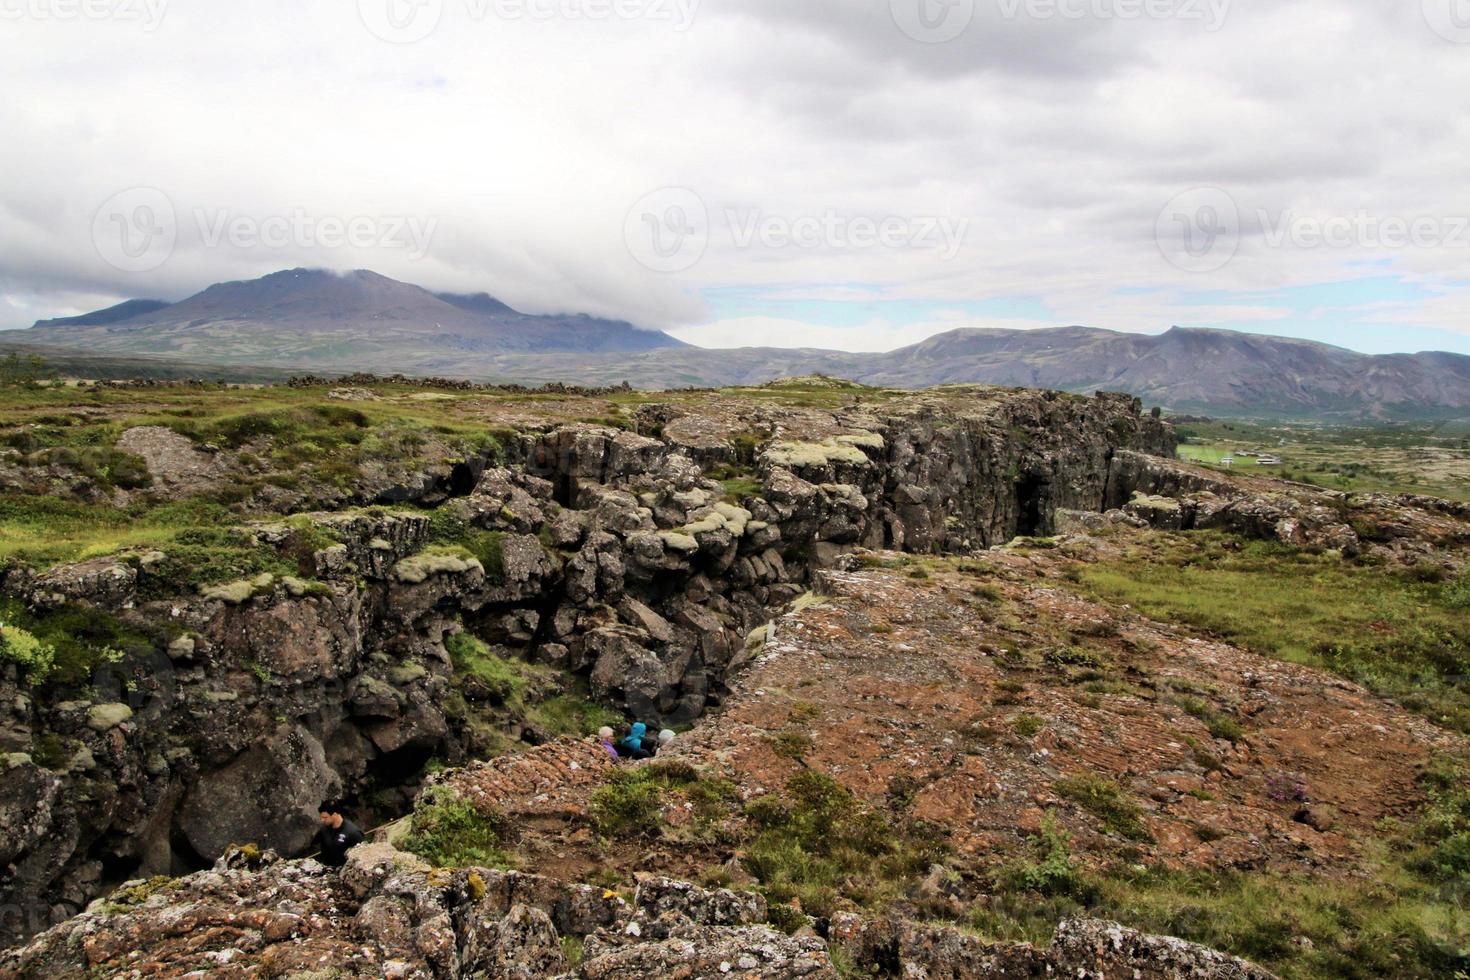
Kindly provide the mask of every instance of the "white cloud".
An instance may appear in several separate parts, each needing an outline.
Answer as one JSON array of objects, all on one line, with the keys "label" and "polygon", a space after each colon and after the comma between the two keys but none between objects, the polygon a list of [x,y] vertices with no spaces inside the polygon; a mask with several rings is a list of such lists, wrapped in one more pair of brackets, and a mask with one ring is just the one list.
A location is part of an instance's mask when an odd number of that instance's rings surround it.
[{"label": "white cloud", "polygon": [[[760,317],[716,321],[697,297],[708,286],[866,291],[939,303],[1019,295],[1043,297],[1061,322],[1150,331],[1211,315],[1268,324],[1277,311],[1259,301],[1180,307],[1181,290],[1253,291],[1343,279],[1345,268],[1377,257],[1436,291],[1431,303],[1394,311],[1393,320],[1466,330],[1465,249],[1305,250],[1263,248],[1250,215],[1293,207],[1326,214],[1470,215],[1470,186],[1463,180],[1470,121],[1451,106],[1470,85],[1470,45],[1449,43],[1427,27],[1417,3],[1311,0],[1231,5],[1219,31],[1180,19],[1004,17],[1005,6],[981,2],[972,28],[949,44],[921,45],[896,28],[887,0],[712,0],[647,8],[694,12],[687,31],[659,19],[474,18],[480,0],[444,0],[441,27],[418,44],[384,44],[363,27],[354,2],[312,5],[286,0],[169,2],[154,30],[135,22],[44,17],[47,0],[26,0],[24,17],[0,21],[0,327],[132,296],[180,297],[216,280],[246,278],[289,266],[365,267],[435,288],[488,291],[523,309],[612,315],[719,346],[771,340],[878,349],[929,325],[829,328]],[[265,219],[299,210],[319,219],[416,217],[437,223],[426,258],[392,247],[210,247],[199,240],[199,215]],[[717,220],[729,209],[795,222],[835,213],[847,220],[940,219],[968,223],[958,253],[820,240],[814,247],[739,246]],[[1245,212],[1246,238],[1235,261],[1210,274],[1187,274],[1163,261],[1152,235],[1160,209],[1182,189],[1225,187]],[[656,273],[636,263],[623,237],[630,206],[665,186],[694,188],[716,221],[701,258],[678,273]],[[179,245],[162,265],[126,273],[102,261],[90,236],[98,205],[134,185],[163,189],[178,213]]]}]

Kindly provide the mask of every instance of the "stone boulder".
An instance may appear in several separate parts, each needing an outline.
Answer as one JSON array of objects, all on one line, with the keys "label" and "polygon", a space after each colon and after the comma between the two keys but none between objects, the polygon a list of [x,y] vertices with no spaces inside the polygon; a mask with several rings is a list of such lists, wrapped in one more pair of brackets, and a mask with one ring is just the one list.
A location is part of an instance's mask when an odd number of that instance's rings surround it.
[{"label": "stone boulder", "polygon": [[307,847],[318,825],[318,804],[340,792],[341,786],[336,772],[328,765],[322,743],[299,725],[250,747],[225,767],[203,774],[192,786],[178,811],[178,826],[194,851],[209,860],[217,859],[232,844],[253,843],[288,853],[297,853]]}]

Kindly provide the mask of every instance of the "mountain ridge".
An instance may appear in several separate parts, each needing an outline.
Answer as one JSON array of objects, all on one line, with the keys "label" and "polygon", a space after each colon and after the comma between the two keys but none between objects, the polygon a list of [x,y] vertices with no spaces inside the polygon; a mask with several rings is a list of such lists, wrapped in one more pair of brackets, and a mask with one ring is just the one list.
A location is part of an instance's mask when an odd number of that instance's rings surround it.
[{"label": "mountain ridge", "polygon": [[152,308],[157,301],[131,301],[89,315],[37,322],[30,330],[10,332],[12,343],[84,348],[93,356],[159,357],[230,366],[336,374],[357,371],[452,376],[482,381],[620,383],[646,388],[710,387],[763,383],[786,376],[821,373],[888,387],[919,388],[952,383],[980,383],[1072,391],[1118,390],[1177,411],[1225,415],[1325,419],[1454,418],[1470,414],[1470,356],[1441,351],[1370,355],[1311,340],[1178,326],[1154,335],[1079,326],[1018,330],[983,326],[950,330],[887,353],[856,353],[808,348],[701,348],[629,323],[578,315],[524,315],[486,293],[437,293],[364,270],[340,273],[295,268],[257,279],[215,284],[184,300]]}]

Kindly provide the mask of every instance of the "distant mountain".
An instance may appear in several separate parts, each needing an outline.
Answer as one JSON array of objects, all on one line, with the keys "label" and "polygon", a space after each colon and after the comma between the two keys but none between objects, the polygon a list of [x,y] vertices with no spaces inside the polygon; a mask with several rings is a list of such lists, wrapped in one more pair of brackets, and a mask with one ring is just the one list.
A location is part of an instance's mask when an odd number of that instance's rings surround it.
[{"label": "distant mountain", "polygon": [[523,352],[631,353],[685,345],[663,333],[638,329],[630,324],[578,315],[540,316],[521,313],[486,295],[441,295],[364,270],[342,273],[295,268],[253,280],[217,284],[175,304],[137,301],[63,321],[40,321],[28,332],[34,342],[84,346],[91,351],[133,355],[166,355],[224,363],[327,368],[338,365],[376,369],[451,369],[459,362],[492,353]]},{"label": "distant mountain", "polygon": [[805,349],[751,348],[712,350],[690,347],[594,358],[562,354],[492,356],[485,361],[477,377],[536,382],[573,379],[594,384],[627,382],[645,388],[762,383],[786,375],[821,373],[884,386],[917,388],[956,382],[1057,389],[1080,393],[1104,390],[1128,392],[1179,413],[1332,420],[1460,418],[1470,416],[1470,356],[1443,353],[1370,356],[1320,343],[1218,330],[1175,328],[1158,337],[1079,327],[1031,330],[964,329],[947,332],[893,352],[868,354]]},{"label": "distant mountain", "polygon": [[169,305],[166,301],[136,299],[128,300],[108,308],[77,316],[37,321],[35,327],[81,326],[104,325],[116,323],[157,311]]},{"label": "distant mountain", "polygon": [[1179,411],[1333,417],[1465,415],[1470,408],[1470,357],[1446,353],[1371,356],[1320,343],[1222,330],[1178,328],[1153,336],[1072,327],[1037,331],[957,330],[883,356],[866,376],[871,383],[906,384],[921,376],[933,383],[963,380],[1057,388],[1073,391],[1121,390]]},{"label": "distant mountain", "polygon": [[1077,327],[1035,330],[957,329],[889,353],[852,353],[807,349],[748,348],[709,351],[624,322],[575,315],[526,315],[485,294],[437,294],[363,270],[344,274],[297,269],[249,281],[218,284],[174,305],[136,300],[86,316],[38,322],[34,328],[3,335],[7,343],[72,349],[93,358],[106,355],[182,360],[216,365],[334,374],[356,371],[454,376],[476,380],[613,384],[625,381],[647,389],[758,383],[796,374],[823,373],[877,385],[915,388],[955,382],[1044,387],[1084,393],[1102,389],[1128,392],[1177,412],[1308,419],[1449,418],[1470,416],[1470,357],[1443,352],[1370,356],[1320,343],[1218,330],[1177,328],[1156,336]]}]

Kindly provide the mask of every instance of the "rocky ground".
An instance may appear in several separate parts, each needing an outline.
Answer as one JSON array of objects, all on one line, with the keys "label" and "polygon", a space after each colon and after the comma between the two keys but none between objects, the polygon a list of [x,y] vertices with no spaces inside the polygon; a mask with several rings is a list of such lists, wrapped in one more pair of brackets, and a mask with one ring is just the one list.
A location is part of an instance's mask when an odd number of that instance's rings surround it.
[{"label": "rocky ground", "polygon": [[[1423,800],[1417,777],[1431,758],[1462,746],[1462,739],[1331,674],[1278,661],[1079,597],[1061,585],[1061,572],[1073,561],[1054,550],[1014,549],[953,561],[916,562],[895,553],[862,553],[852,570],[823,572],[821,601],[773,621],[770,636],[721,711],[678,738],[660,762],[681,761],[730,779],[747,800],[776,792],[803,769],[830,774],[860,800],[885,808],[900,797],[905,816],[940,828],[950,850],[943,899],[957,908],[982,896],[989,872],[1027,851],[1050,810],[1084,853],[1102,860],[1124,845],[1135,862],[1190,868],[1354,875],[1384,818],[1409,816]],[[510,817],[526,864],[576,879],[618,868],[688,875],[729,862],[739,848],[696,847],[677,837],[628,849],[610,848],[588,827],[588,799],[604,780],[531,775],[509,781],[492,765],[444,774],[439,781]],[[1134,819],[1110,823],[1056,785],[1081,777],[1115,786]],[[609,768],[593,748],[577,756],[587,773]],[[565,749],[546,747],[552,772],[566,771]],[[1099,552],[1122,546],[1119,538],[1081,540]],[[677,826],[689,819],[675,807],[663,817]]]},{"label": "rocky ground", "polygon": [[213,870],[180,880],[138,883],[23,948],[0,954],[0,979],[87,976],[115,978],[265,977],[418,980],[482,977],[512,980],[646,980],[652,978],[836,979],[839,962],[847,972],[895,966],[914,978],[1073,976],[1193,977],[1202,980],[1267,980],[1272,975],[1248,963],[1169,938],[1147,936],[1109,922],[1081,920],[1064,923],[1049,947],[988,943],[952,929],[924,928],[888,920],[839,916],[827,942],[809,933],[789,936],[766,925],[766,906],[760,896],[705,889],[647,874],[628,892],[562,883],[545,877],[472,868],[442,873],[388,845],[370,844],[354,849],[340,874],[311,861],[280,863],[273,853],[232,853]]},{"label": "rocky ground", "polygon": [[[353,384],[271,391],[141,389],[77,395],[83,448],[50,449],[58,406],[36,409],[3,438],[23,448],[0,459],[0,503],[20,533],[0,574],[6,616],[0,736],[0,889],[9,941],[41,936],[0,963],[11,974],[362,976],[1036,975],[1047,970],[1246,977],[1256,968],[1087,919],[1090,909],[1263,953],[1298,976],[1344,973],[1356,954],[1340,937],[1372,902],[1407,900],[1431,879],[1389,879],[1389,857],[1436,798],[1429,779],[1465,747],[1453,725],[1344,680],[1088,592],[1081,569],[1120,564],[1194,531],[1235,548],[1252,541],[1427,583],[1463,577],[1470,521],[1464,505],[1420,497],[1342,494],[1174,463],[1172,434],[1133,399],[972,388],[901,394],[827,382],[668,397],[410,390],[358,378]],[[1160,920],[1119,890],[1191,875],[1264,883],[1255,903],[1289,902],[1284,886],[1350,893],[1331,930],[1259,922],[1250,936],[1203,928],[1209,906]],[[413,813],[381,836],[430,859],[373,848],[347,876],[258,856],[306,850],[319,799],[342,794],[366,824]],[[1361,960],[1378,973],[1458,966],[1453,889],[1399,915],[1393,942],[1416,946]],[[682,732],[654,765],[616,764],[582,735],[619,716]],[[1453,882],[1460,817],[1448,814],[1438,879]],[[1432,668],[1448,677],[1465,653],[1449,629]],[[239,415],[239,398],[276,406]]]},{"label": "rocky ground", "polygon": [[[242,839],[296,853],[307,844],[321,798],[347,795],[373,820],[401,814],[430,759],[460,763],[581,726],[536,715],[534,702],[580,693],[661,724],[688,723],[722,698],[726,673],[745,659],[748,633],[808,588],[812,572],[860,543],[933,552],[1047,530],[1056,508],[1101,506],[1117,448],[1168,451],[1171,435],[1133,399],[980,389],[906,395],[829,383],[641,402],[604,425],[565,419],[617,407],[600,397],[463,395],[444,390],[326,389],[37,393],[36,400],[76,399],[76,426],[32,409],[6,439],[25,448],[0,461],[6,511],[34,524],[35,546],[20,545],[0,572],[9,630],[25,630],[48,662],[27,663],[20,632],[0,666],[7,792],[0,801],[6,934],[21,935],[67,915],[132,874],[176,873],[211,862]],[[76,545],[84,561],[56,561],[52,539],[86,531],[101,529]],[[164,520],[175,521],[129,546],[127,525]],[[192,419],[187,426],[122,425],[171,413]],[[381,423],[339,402],[382,410]],[[63,438],[86,446],[33,447]]]}]

